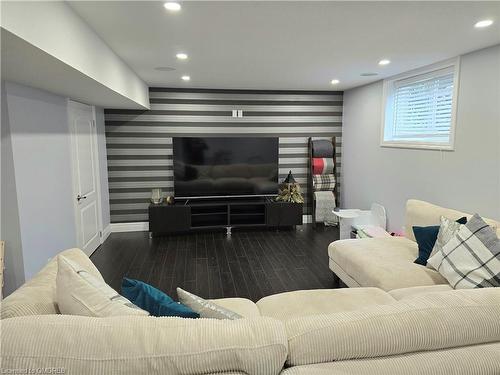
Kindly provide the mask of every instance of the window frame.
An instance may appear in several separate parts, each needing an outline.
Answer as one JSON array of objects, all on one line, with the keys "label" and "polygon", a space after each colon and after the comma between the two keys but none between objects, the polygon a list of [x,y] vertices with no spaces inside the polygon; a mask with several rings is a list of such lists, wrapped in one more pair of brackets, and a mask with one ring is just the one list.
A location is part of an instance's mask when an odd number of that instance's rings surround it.
[{"label": "window frame", "polygon": [[[454,151],[455,147],[455,135],[459,87],[460,67],[460,58],[459,57],[431,65],[394,76],[383,81],[383,87],[382,116],[380,142],[381,147],[439,150]],[[424,79],[425,76],[431,76],[441,70],[453,68],[453,91],[450,127],[450,137],[447,143],[424,140],[420,141],[414,140],[391,139],[385,140],[386,131],[391,131],[393,124],[393,118],[394,114],[393,107],[394,95],[398,82],[416,78],[420,76]]]}]

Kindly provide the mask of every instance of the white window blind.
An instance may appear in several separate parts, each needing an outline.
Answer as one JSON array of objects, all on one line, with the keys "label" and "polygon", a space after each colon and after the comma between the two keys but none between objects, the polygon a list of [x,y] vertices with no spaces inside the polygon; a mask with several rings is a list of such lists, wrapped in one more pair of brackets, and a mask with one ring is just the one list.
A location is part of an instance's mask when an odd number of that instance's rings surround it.
[{"label": "white window blind", "polygon": [[455,95],[455,65],[449,66],[434,70],[395,79],[386,81],[387,91],[383,140],[384,144],[419,144],[440,147],[439,145],[452,147],[453,116]]}]

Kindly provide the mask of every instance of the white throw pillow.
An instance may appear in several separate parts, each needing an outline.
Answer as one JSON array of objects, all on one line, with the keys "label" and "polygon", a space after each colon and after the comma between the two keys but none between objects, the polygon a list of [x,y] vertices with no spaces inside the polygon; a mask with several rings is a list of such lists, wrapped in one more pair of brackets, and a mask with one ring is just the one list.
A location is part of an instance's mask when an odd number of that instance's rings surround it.
[{"label": "white throw pillow", "polygon": [[186,306],[187,306],[200,315],[200,318],[227,319],[238,319],[242,318],[242,316],[233,311],[232,311],[184,290],[178,287],[177,292],[179,301]]},{"label": "white throw pillow", "polygon": [[475,214],[465,225],[461,226],[453,238],[438,251],[435,255],[428,259],[428,263],[442,275],[447,279],[451,286],[455,289],[495,287],[500,287],[500,239],[497,237],[494,229],[484,222],[479,215]]},{"label": "white throw pillow", "polygon": [[94,276],[78,264],[59,254],[58,259],[58,269],[56,281],[56,289],[57,301],[59,309],[62,314],[77,315],[96,317],[135,315],[147,316],[149,313],[141,309],[119,294],[107,284]]},{"label": "white throw pillow", "polygon": [[[440,226],[436,241],[434,246],[429,256],[429,258],[433,257],[436,253],[440,251],[456,234],[459,230],[463,224],[461,224],[454,220],[448,218],[444,216],[440,216]],[[426,267],[433,268],[428,262]]]}]

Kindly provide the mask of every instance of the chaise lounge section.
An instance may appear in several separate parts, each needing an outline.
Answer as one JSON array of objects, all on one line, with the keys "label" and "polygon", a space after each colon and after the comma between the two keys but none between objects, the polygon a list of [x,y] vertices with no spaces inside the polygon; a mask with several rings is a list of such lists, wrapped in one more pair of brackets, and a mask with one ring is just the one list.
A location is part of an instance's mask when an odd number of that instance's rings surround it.
[{"label": "chaise lounge section", "polygon": [[[437,290],[452,290],[446,279],[441,276],[438,272],[428,267],[413,263],[418,256],[418,246],[412,231],[412,226],[422,226],[439,225],[441,215],[454,220],[464,216],[470,218],[471,214],[437,206],[424,201],[409,199],[406,206],[406,216],[405,237],[353,239],[337,241],[330,244],[328,250],[330,268],[336,276],[349,287],[355,288],[362,287],[375,287],[387,291],[404,288],[417,287],[426,287],[441,286]],[[489,219],[484,219],[488,224],[497,228],[497,235],[500,235],[500,222]]]}]

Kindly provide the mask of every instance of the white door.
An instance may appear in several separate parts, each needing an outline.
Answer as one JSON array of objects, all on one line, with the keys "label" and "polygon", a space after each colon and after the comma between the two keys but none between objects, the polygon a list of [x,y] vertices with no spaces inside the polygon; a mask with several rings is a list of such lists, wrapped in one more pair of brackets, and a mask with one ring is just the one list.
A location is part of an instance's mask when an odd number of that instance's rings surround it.
[{"label": "white door", "polygon": [[95,125],[93,107],[75,102],[69,100],[69,124],[71,136],[74,195],[74,203],[76,219],[76,225],[78,246],[88,255],[92,254],[100,244],[101,223],[100,212],[100,203],[98,189],[97,136]]}]

